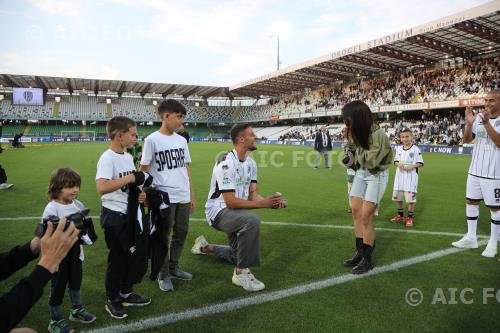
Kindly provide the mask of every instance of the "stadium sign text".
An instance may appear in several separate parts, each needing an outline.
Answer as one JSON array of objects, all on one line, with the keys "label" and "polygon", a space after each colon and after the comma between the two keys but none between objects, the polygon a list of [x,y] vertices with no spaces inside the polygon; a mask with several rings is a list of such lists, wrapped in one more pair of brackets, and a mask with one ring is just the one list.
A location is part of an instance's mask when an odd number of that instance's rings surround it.
[{"label": "stadium sign text", "polygon": [[337,51],[330,54],[330,58],[333,59],[339,58],[348,55],[356,53],[375,47],[383,45],[405,39],[409,37],[413,36],[413,29],[407,29],[372,40],[365,43],[353,46]]}]

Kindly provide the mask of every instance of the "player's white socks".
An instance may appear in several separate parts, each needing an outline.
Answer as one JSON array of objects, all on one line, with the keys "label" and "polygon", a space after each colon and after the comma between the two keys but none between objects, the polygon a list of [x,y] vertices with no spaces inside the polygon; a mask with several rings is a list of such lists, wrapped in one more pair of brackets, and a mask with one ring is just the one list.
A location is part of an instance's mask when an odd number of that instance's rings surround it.
[{"label": "player's white socks", "polygon": [[498,242],[500,229],[500,211],[491,211],[491,233],[489,242],[493,244],[495,244]]},{"label": "player's white socks", "polygon": [[477,222],[479,215],[479,205],[474,205],[466,204],[466,212],[468,228],[467,234],[467,238],[470,240],[476,240],[477,226]]}]

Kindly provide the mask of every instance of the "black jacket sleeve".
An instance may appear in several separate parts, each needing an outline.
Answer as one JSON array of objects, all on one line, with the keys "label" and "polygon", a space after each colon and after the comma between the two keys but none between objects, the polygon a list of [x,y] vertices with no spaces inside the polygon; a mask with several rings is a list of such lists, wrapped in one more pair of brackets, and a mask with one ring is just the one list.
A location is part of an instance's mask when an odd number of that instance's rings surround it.
[{"label": "black jacket sleeve", "polygon": [[38,256],[32,253],[30,247],[30,241],[22,246],[17,246],[13,248],[8,252],[0,253],[0,281],[7,278],[18,270],[25,266],[32,260]]},{"label": "black jacket sleeve", "polygon": [[17,326],[27,314],[34,304],[38,301],[42,294],[44,286],[49,282],[53,275],[45,268],[37,265],[29,276],[23,279],[6,294],[0,297],[0,312],[2,315],[2,319],[0,322],[0,333],[8,332]]}]

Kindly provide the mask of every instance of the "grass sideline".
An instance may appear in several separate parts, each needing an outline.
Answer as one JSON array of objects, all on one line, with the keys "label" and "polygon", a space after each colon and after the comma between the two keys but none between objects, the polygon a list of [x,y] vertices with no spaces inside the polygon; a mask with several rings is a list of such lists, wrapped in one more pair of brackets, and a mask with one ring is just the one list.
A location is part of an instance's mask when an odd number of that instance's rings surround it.
[{"label": "grass sideline", "polygon": [[[254,332],[289,331],[353,331],[368,328],[372,331],[420,330],[424,331],[495,330],[499,303],[490,299],[488,304],[482,304],[481,288],[500,289],[500,265],[496,260],[481,258],[481,248],[456,254],[360,280],[234,311],[172,324],[150,332],[171,331],[191,332],[199,330],[223,332],[243,331]],[[94,329],[113,324],[120,324],[249,296],[245,291],[230,284],[231,268],[212,257],[196,257],[188,252],[196,235],[205,234],[211,242],[225,243],[225,235],[213,230],[203,221],[203,206],[207,196],[212,167],[217,153],[231,149],[228,143],[190,143],[193,176],[198,208],[193,217],[181,265],[196,276],[192,282],[176,282],[174,293],[162,294],[154,283],[146,279],[136,289],[152,297],[153,305],[142,309],[132,309],[126,322],[110,320],[103,307],[106,251],[100,227],[98,232],[101,239],[92,247],[86,247],[84,269],[83,299],[89,309],[99,317],[91,326],[73,325],[78,330]],[[294,168],[293,157],[296,152],[310,152],[311,148],[274,145],[260,145],[258,150],[269,154],[256,155],[259,167],[259,191],[266,195],[279,190],[288,200],[289,206],[286,210],[261,210],[257,212],[264,220],[325,225],[353,225],[347,212],[345,169],[336,163],[332,169],[314,170],[302,160]],[[262,267],[254,270],[257,277],[266,283],[266,292],[279,290],[348,273],[339,263],[353,252],[353,238],[351,230],[268,225],[263,224],[261,232]],[[9,191],[0,191],[0,217],[40,216],[46,203],[45,194],[51,170],[67,165],[77,170],[83,178],[80,200],[90,208],[92,215],[98,215],[100,201],[95,189],[94,179],[97,160],[108,145],[104,143],[66,143],[62,145],[40,145],[17,150],[8,149],[0,157],[0,161],[15,187]],[[466,229],[464,197],[466,174],[471,156],[431,154],[424,154],[425,166],[420,173],[420,183],[414,230],[461,233]],[[379,232],[375,255],[376,265],[380,266],[447,248],[455,238],[448,236]],[[1,221],[0,252],[28,240],[37,221]],[[436,288],[471,288],[474,292],[474,304],[430,304]],[[22,324],[43,331],[48,323],[47,288],[46,292]],[[376,223],[377,227],[403,229],[387,222],[397,211],[390,197],[394,172],[392,168],[389,184]],[[412,307],[405,303],[405,293],[410,288],[420,288],[425,296],[421,307]],[[33,264],[0,284],[0,292],[4,292],[29,271]],[[482,207],[478,233],[489,235],[489,212]],[[271,161],[265,159],[274,151],[282,151],[275,159],[283,163],[283,167],[271,167]]]}]

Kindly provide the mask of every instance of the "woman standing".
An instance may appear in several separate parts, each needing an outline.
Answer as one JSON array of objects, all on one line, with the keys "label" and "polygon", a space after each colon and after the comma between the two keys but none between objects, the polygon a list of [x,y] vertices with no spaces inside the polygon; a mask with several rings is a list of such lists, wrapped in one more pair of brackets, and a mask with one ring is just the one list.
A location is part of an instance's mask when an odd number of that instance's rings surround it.
[{"label": "woman standing", "polygon": [[356,161],[360,166],[355,175],[350,193],[352,204],[352,213],[356,242],[356,253],[352,258],[345,261],[343,266],[352,267],[352,274],[363,274],[373,269],[372,254],[375,243],[375,235],[373,221],[374,215],[386,189],[388,180],[388,167],[392,164],[393,154],[389,140],[384,131],[374,122],[370,108],[363,102],[358,100],[346,104],[342,110],[342,116],[347,128],[347,137]]}]

